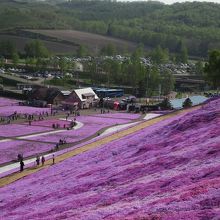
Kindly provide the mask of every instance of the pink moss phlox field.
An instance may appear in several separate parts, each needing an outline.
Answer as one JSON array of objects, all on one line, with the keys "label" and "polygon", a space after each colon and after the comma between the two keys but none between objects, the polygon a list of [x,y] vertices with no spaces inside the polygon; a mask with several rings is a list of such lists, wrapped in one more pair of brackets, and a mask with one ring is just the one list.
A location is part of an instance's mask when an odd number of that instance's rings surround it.
[{"label": "pink moss phlox field", "polygon": [[46,112],[50,113],[51,110],[48,108],[41,108],[25,106],[21,106],[11,105],[13,106],[8,106],[0,107],[0,116],[9,116],[13,114],[14,114],[15,110],[18,114],[31,114],[38,115],[44,112]]},{"label": "pink moss phlox field", "polygon": [[16,140],[13,140],[5,142],[0,142],[0,164],[12,161],[12,160],[16,160],[19,153],[22,154],[23,154],[24,158],[30,156],[38,154],[38,153],[45,152],[50,150],[54,147],[53,144],[47,144],[35,142],[22,141]]},{"label": "pink moss phlox field", "polygon": [[7,106],[18,105],[18,102],[20,101],[12,99],[11,99],[0,97],[0,107]]},{"label": "pink moss phlox field", "polygon": [[19,220],[28,219],[35,220],[39,219],[50,220],[56,219],[99,220],[103,219],[112,220],[138,220],[142,219],[155,220],[186,220],[190,219],[197,220],[204,220],[219,219],[220,211],[220,99],[207,103],[202,109],[163,121],[133,134],[107,144],[54,165],[37,173],[28,176],[0,189],[0,219],[8,220],[13,219]]},{"label": "pink moss phlox field", "polygon": [[98,117],[102,117],[111,118],[126,119],[131,119],[129,120],[138,119],[140,116],[140,114],[126,113],[106,113],[104,114],[97,114],[93,116],[96,117],[94,116]]},{"label": "pink moss phlox field", "polygon": [[[64,124],[66,128],[67,127],[70,125],[70,122],[68,121],[56,119],[51,119],[47,120],[46,116],[44,120],[40,120],[32,121],[31,125],[34,126],[41,126],[50,127],[50,129],[53,125],[53,124],[57,125],[55,124],[59,124],[61,129],[62,127],[63,129]],[[28,122],[25,122],[25,124],[28,124]]]},{"label": "pink moss phlox field", "polygon": [[48,128],[50,127],[37,126],[33,126],[18,124],[8,124],[4,125],[0,125],[0,137],[13,137],[25,135],[30,134],[42,132],[51,131],[54,129],[52,127]]},{"label": "pink moss phlox field", "polygon": [[[128,123],[131,121],[127,119],[106,118],[89,116],[80,116],[76,118],[77,120],[78,121],[84,124],[82,128],[75,130],[68,130],[58,133],[54,134],[50,134],[39,136],[28,138],[30,140],[34,140],[47,141],[56,143],[61,139],[65,138],[65,139],[68,143],[73,142],[79,141],[83,139],[87,138],[92,135],[93,135],[101,129],[106,128],[104,127],[112,126],[118,124],[123,124]],[[73,120],[75,119],[71,117],[70,117],[68,118]]]}]

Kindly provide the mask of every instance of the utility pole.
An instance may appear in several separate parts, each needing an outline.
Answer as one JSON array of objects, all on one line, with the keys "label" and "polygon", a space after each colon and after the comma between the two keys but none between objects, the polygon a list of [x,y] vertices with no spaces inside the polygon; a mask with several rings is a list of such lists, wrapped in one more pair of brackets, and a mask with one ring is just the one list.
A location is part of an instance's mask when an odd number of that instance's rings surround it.
[{"label": "utility pole", "polygon": [[159,84],[159,99],[160,101],[161,91],[161,84]]},{"label": "utility pole", "polygon": [[150,71],[147,75],[147,96],[149,99],[149,85],[150,75]]}]

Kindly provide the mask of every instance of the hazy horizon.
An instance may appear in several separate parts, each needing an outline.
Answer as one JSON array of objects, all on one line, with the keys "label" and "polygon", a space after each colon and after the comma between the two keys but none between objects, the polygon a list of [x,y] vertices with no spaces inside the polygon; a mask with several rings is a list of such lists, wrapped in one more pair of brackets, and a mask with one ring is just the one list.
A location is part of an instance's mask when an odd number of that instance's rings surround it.
[{"label": "hazy horizon", "polygon": [[[154,1],[162,2],[166,4],[171,4],[179,2],[179,3],[188,2],[194,2],[195,0],[151,0]],[[196,0],[198,2],[209,2],[220,3],[220,0],[211,0],[213,1],[205,0]],[[120,1],[149,1],[147,0],[117,0]]]},{"label": "hazy horizon", "polygon": [[[193,2],[196,0],[186,0],[188,1],[184,0],[161,0],[161,2],[164,2],[166,4],[172,4],[177,2],[181,3],[186,2]],[[208,0],[198,0],[198,2],[211,2],[220,3],[220,0],[206,1]]]}]

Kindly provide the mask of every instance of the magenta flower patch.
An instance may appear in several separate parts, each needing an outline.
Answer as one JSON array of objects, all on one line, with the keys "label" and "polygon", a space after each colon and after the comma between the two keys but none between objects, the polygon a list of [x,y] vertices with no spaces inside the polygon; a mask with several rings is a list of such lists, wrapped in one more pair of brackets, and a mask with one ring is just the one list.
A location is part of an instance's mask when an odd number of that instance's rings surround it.
[{"label": "magenta flower patch", "polygon": [[48,131],[52,131],[53,129],[52,127],[34,126],[25,125],[19,124],[8,124],[4,125],[0,125],[0,137],[14,137],[26,135],[36,133],[44,132]]},{"label": "magenta flower patch", "polygon": [[138,119],[140,116],[140,114],[124,113],[107,113],[103,114],[97,114],[93,116],[102,117],[110,118],[123,119],[131,119],[129,120]]},{"label": "magenta flower patch", "polygon": [[220,99],[207,104],[202,108],[187,114],[183,114],[163,121],[133,134],[78,155],[21,179],[0,189],[0,217],[5,220],[16,219],[38,219],[42,218],[47,219],[90,219],[94,220],[103,219],[115,220],[134,219],[153,219],[168,220],[191,219],[218,219],[220,215],[220,132]]},{"label": "magenta flower patch", "polygon": [[17,159],[17,155],[19,154],[23,154],[24,158],[34,155],[38,153],[47,152],[45,151],[50,151],[54,146],[53,144],[49,144],[34,142],[23,141],[15,140],[10,140],[12,141],[0,142],[0,164],[7,162],[9,162]]},{"label": "magenta flower patch", "polygon": [[46,112],[50,113],[50,109],[48,108],[40,108],[34,107],[22,106],[10,105],[12,106],[8,106],[0,107],[0,116],[9,116],[13,114],[15,113],[13,112],[17,112],[19,114],[31,114],[38,115],[43,113],[43,112],[47,113]]},{"label": "magenta flower patch", "polygon": [[18,105],[18,102],[20,101],[12,99],[11,99],[0,97],[0,107],[7,106]]},{"label": "magenta flower patch", "polygon": [[[48,127],[52,128],[54,123],[54,125],[58,125],[57,124],[61,127],[59,128],[63,128],[65,125],[65,128],[69,126],[70,124],[70,122],[68,121],[56,119],[47,119],[46,116],[44,120],[40,120],[32,121],[31,125],[36,126],[41,126]],[[23,123],[28,125],[28,122]]]},{"label": "magenta flower patch", "polygon": [[[33,137],[27,138],[30,140],[34,140],[47,141],[51,142],[58,143],[59,139],[63,139],[63,138],[69,143],[70,143],[82,140],[89,137],[89,136],[93,135],[100,130],[107,127],[119,124],[129,123],[131,121],[127,119],[106,118],[89,116],[80,116],[76,118],[77,120],[78,121],[84,124],[82,128],[75,130],[74,129],[70,130],[65,130],[61,132],[54,134],[50,134]],[[75,119],[71,117],[68,119],[73,120]]]}]

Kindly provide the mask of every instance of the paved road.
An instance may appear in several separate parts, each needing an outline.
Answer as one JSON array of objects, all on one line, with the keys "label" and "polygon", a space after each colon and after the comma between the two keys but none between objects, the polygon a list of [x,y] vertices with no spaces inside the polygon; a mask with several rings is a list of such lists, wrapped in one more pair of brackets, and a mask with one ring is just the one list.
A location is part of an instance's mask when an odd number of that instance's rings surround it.
[{"label": "paved road", "polygon": [[[19,83],[25,84],[36,85],[40,86],[44,85],[44,80],[46,79],[42,78],[38,78],[38,80],[34,80],[34,81],[26,79],[20,78],[20,77],[15,75],[5,74],[1,73],[0,75],[1,77],[16,81]],[[55,87],[60,89],[61,90],[65,90],[65,88],[61,86],[56,86],[50,85],[50,87]],[[3,80],[3,86],[4,84],[4,78]],[[4,85],[4,89],[5,88],[7,89],[7,85],[6,88]],[[11,91],[13,91],[12,89]]]}]

